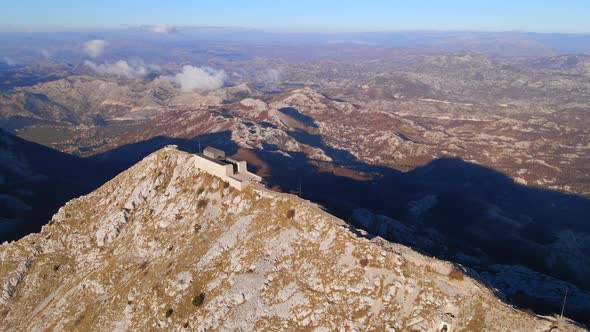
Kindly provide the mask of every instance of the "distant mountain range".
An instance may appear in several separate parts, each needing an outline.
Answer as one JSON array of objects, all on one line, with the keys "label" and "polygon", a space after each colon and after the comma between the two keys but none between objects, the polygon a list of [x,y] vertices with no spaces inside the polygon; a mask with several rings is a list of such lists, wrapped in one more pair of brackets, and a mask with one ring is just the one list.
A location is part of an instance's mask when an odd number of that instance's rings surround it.
[{"label": "distant mountain range", "polygon": [[[503,32],[451,31],[395,31],[344,33],[284,33],[249,29],[221,28],[177,27],[173,34],[154,34],[141,29],[126,29],[103,31],[33,33],[25,39],[22,33],[0,32],[0,53],[11,62],[0,61],[0,73],[4,67],[20,66],[41,61],[55,60],[71,64],[80,63],[87,57],[80,46],[86,41],[99,38],[110,41],[108,59],[113,60],[124,58],[140,58],[147,61],[185,61],[206,63],[209,58],[236,60],[250,60],[262,57],[274,57],[292,60],[329,58],[365,57],[370,54],[379,56],[391,54],[392,50],[427,53],[450,52],[474,52],[497,56],[549,56],[565,54],[590,54],[590,34],[536,33],[513,31]],[[298,47],[306,47],[306,52],[297,52]]]},{"label": "distant mountain range", "polygon": [[[45,81],[47,71],[26,66],[12,66],[10,79],[40,70],[39,81],[17,81],[0,95],[0,126],[22,138],[50,146],[69,155],[3,134],[3,207],[3,223],[13,240],[35,230],[69,199],[89,191],[166,145],[175,144],[183,151],[194,152],[207,145],[223,148],[230,156],[247,160],[273,190],[294,193],[324,206],[331,213],[374,236],[408,245],[429,255],[463,264],[489,287],[496,288],[507,302],[551,313],[559,311],[565,286],[572,290],[571,314],[581,321],[587,317],[590,264],[590,199],[590,117],[590,59],[589,55],[523,56],[503,57],[486,54],[415,48],[394,49],[337,42],[308,46],[305,61],[300,60],[301,45],[263,46],[212,41],[187,48],[175,48],[159,73],[141,78],[125,78],[97,73],[87,66],[71,65],[66,76]],[[227,76],[222,87],[208,91],[184,91],[166,78],[179,71],[178,59],[223,68]],[[113,61],[125,45],[113,43],[114,52],[100,61]],[[185,35],[171,38],[183,46]],[[146,49],[146,56],[158,58],[158,54]],[[470,35],[458,33],[453,38]]]}]

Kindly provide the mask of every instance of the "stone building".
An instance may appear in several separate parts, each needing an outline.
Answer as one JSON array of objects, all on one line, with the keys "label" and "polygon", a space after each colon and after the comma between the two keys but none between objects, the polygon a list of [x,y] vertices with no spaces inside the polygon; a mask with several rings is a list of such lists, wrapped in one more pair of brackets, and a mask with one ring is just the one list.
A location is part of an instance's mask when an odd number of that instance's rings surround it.
[{"label": "stone building", "polygon": [[241,191],[244,188],[251,182],[260,182],[262,177],[247,171],[247,161],[239,161],[225,156],[225,152],[219,149],[212,147],[206,147],[203,152],[196,155],[196,167],[212,175],[216,176],[229,183],[229,185]]}]

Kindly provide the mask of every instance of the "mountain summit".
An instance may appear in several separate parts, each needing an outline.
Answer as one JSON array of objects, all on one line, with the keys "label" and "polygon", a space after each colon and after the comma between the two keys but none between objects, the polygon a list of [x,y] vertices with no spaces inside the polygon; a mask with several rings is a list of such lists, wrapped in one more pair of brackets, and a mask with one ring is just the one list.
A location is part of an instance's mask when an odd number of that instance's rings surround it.
[{"label": "mountain summit", "polygon": [[371,239],[309,202],[290,195],[270,191],[255,183],[240,192],[194,166],[196,156],[167,147],[154,153],[93,192],[68,202],[39,233],[0,246],[0,326],[7,330],[176,330],[259,330],[276,329],[425,331],[519,331],[573,331],[579,329],[570,321],[537,316],[513,308],[503,303],[484,285],[463,273],[460,267],[419,254],[406,247],[375,238]]}]

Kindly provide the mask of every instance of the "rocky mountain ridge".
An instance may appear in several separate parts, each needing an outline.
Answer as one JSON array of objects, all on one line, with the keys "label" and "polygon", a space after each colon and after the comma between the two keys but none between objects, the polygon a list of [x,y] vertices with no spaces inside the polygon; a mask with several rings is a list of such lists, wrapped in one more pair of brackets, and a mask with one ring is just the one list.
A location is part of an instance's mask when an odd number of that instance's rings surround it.
[{"label": "rocky mountain ridge", "polygon": [[271,328],[288,329],[338,330],[441,331],[471,331],[484,329],[492,331],[573,331],[582,330],[570,321],[537,316],[512,308],[498,300],[491,291],[450,264],[420,255],[404,246],[392,244],[384,246],[361,236],[345,223],[323,212],[320,207],[292,196],[253,186],[241,192],[225,187],[220,180],[198,171],[194,166],[193,155],[168,147],[153,154],[93,192],[67,203],[39,233],[0,246],[0,286],[0,321],[7,330],[153,330],[263,330]]},{"label": "rocky mountain ridge", "polygon": [[103,124],[109,121],[141,121],[150,119],[168,110],[167,106],[190,105],[194,107],[220,105],[225,99],[231,99],[233,94],[253,92],[243,85],[234,86],[206,93],[191,92],[183,93],[168,80],[157,77],[151,80],[125,79],[118,79],[111,77],[96,77],[84,75],[72,75],[55,81],[44,82],[28,87],[20,87],[0,94],[0,123],[5,127],[16,126],[17,122],[27,118],[31,123],[40,122],[47,122],[56,124],[87,125]]}]

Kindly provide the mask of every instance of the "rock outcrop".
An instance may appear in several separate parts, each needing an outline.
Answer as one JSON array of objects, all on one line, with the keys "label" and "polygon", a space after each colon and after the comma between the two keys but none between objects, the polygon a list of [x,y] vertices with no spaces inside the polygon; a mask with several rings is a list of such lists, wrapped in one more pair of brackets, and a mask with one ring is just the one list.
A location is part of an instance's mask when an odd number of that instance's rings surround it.
[{"label": "rock outcrop", "polygon": [[317,206],[293,196],[270,191],[260,186],[251,186],[241,192],[223,186],[221,180],[196,170],[193,155],[168,147],[153,154],[93,192],[67,203],[39,233],[0,246],[0,283],[3,287],[0,304],[0,326],[7,331],[38,330],[199,330],[283,330],[306,329],[319,331],[348,330],[433,331],[463,331],[548,331],[555,327],[562,331],[579,330],[571,321],[537,316],[517,310],[503,303],[479,282],[465,275],[452,264],[423,256],[406,247],[395,244],[381,245],[380,241],[369,240]]}]

